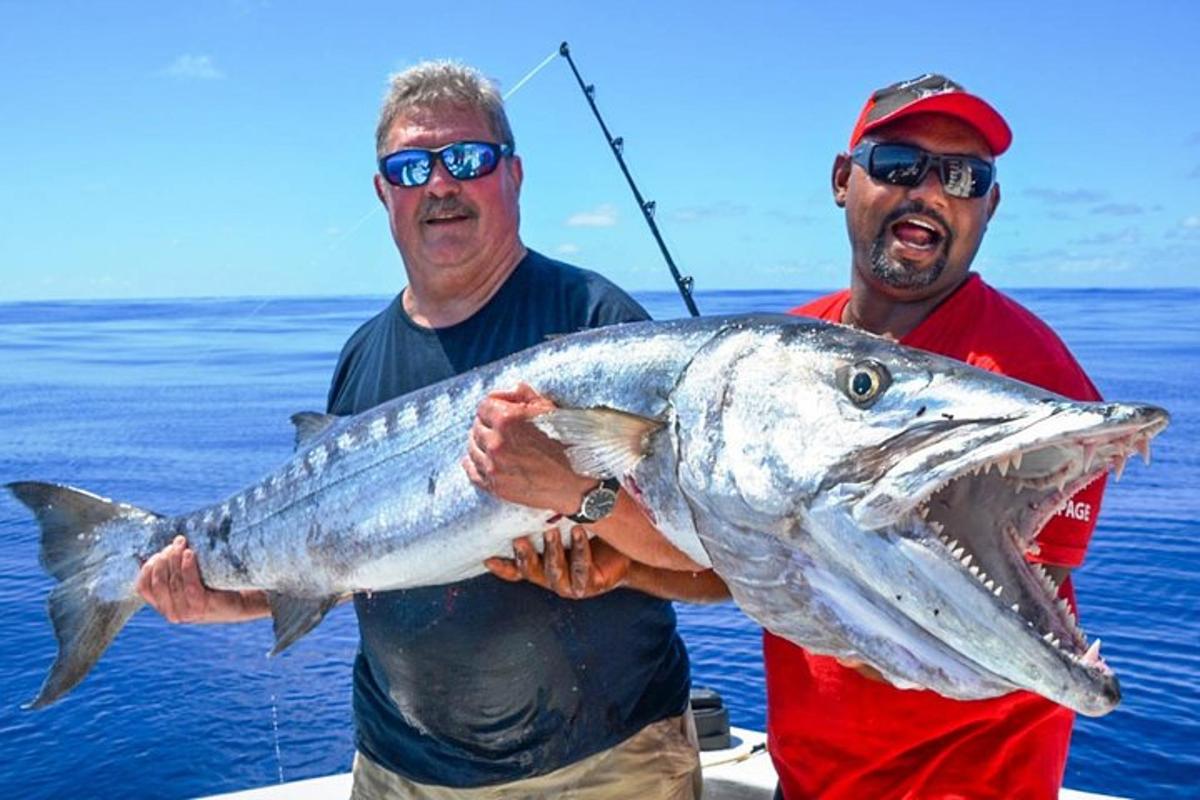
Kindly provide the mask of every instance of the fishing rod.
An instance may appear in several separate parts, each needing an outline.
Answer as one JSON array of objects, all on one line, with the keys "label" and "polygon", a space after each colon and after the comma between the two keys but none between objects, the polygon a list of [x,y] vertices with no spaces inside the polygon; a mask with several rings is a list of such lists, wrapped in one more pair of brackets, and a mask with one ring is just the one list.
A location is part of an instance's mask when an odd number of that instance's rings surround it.
[{"label": "fishing rod", "polygon": [[656,241],[686,306],[693,317],[698,317],[700,313],[693,299],[692,290],[694,281],[691,276],[682,276],[673,260],[654,220],[655,202],[645,200],[639,190],[623,158],[623,137],[613,137],[605,123],[594,100],[595,87],[591,84],[585,84],[571,56],[568,43],[563,41],[559,49],[559,54],[566,59],[622,171],[637,202],[638,206]]}]

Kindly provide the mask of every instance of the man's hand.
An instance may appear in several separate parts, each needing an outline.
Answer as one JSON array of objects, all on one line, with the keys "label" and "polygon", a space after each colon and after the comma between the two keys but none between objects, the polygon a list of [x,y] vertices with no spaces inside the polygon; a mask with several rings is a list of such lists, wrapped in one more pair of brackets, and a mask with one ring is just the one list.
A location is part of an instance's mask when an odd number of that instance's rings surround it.
[{"label": "man's hand", "polygon": [[578,475],[572,470],[562,445],[546,436],[531,423],[533,418],[556,408],[553,402],[539,394],[529,385],[522,383],[513,391],[490,393],[479,405],[475,422],[468,437],[468,453],[462,462],[464,470],[475,485],[504,500],[565,515],[576,513],[584,494],[595,486],[597,480]]},{"label": "man's hand", "polygon": [[169,545],[146,561],[139,574],[135,588],[142,598],[171,623],[231,622],[263,617],[270,611],[264,593],[215,590],[210,589],[203,584],[194,552],[188,547],[184,537],[179,536]]},{"label": "man's hand", "polygon": [[572,531],[569,555],[564,547],[560,533],[557,529],[548,530],[544,535],[544,552],[539,555],[528,536],[513,541],[515,559],[493,558],[486,560],[485,565],[492,573],[505,580],[514,581],[527,580],[568,599],[582,599],[597,596],[623,585],[630,569],[631,560],[611,546],[599,539],[590,540],[582,527],[575,526]]}]

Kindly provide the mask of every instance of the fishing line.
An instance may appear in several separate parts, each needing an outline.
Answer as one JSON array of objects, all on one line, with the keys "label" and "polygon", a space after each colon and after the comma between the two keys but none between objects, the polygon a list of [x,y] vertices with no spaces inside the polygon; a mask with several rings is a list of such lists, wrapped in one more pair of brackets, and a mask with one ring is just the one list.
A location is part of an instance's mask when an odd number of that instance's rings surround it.
[{"label": "fishing line", "polygon": [[556,49],[549,54],[546,58],[516,83],[508,92],[504,94],[502,99],[506,101],[539,72],[554,60],[559,55],[559,51]]}]

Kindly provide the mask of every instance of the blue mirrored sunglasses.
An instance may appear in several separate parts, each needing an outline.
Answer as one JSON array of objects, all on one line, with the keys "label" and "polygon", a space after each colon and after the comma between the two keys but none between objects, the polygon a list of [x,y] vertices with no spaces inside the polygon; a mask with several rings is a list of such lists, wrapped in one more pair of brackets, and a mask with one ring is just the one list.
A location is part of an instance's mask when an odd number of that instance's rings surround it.
[{"label": "blue mirrored sunglasses", "polygon": [[513,149],[512,145],[478,141],[458,141],[433,149],[403,149],[384,156],[378,162],[379,172],[390,184],[402,187],[417,187],[426,184],[431,177],[436,159],[440,159],[451,176],[458,180],[466,181],[486,176],[495,170],[501,158],[512,155]]},{"label": "blue mirrored sunglasses", "polygon": [[967,155],[942,155],[930,153],[916,146],[897,143],[877,143],[863,140],[851,153],[852,160],[864,168],[873,179],[899,186],[916,186],[922,182],[930,169],[936,167],[946,194],[960,198],[977,198],[985,196],[994,181],[995,169],[993,164],[979,157]]}]

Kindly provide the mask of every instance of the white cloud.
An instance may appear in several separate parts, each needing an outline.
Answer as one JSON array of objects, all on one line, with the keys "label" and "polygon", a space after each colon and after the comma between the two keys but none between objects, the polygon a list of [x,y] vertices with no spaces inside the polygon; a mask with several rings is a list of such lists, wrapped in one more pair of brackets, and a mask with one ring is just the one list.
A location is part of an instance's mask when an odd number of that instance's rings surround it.
[{"label": "white cloud", "polygon": [[580,247],[573,243],[565,243],[558,245],[555,249],[555,253],[559,255],[573,255],[580,252]]},{"label": "white cloud", "polygon": [[1185,229],[1200,229],[1200,215],[1193,215],[1184,219],[1181,224]]},{"label": "white cloud", "polygon": [[614,227],[617,222],[617,211],[614,205],[608,204],[603,204],[591,211],[579,212],[568,217],[565,223],[568,227]]},{"label": "white cloud", "polygon": [[185,54],[180,56],[164,70],[165,74],[182,79],[205,80],[213,80],[225,78],[224,73],[215,67],[210,57],[206,55],[195,55]]}]

